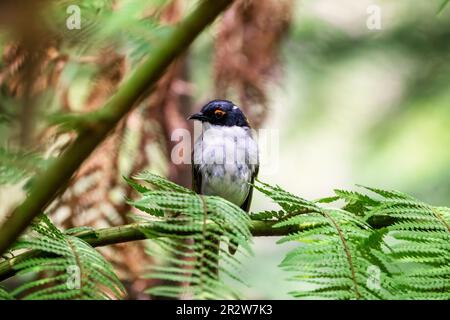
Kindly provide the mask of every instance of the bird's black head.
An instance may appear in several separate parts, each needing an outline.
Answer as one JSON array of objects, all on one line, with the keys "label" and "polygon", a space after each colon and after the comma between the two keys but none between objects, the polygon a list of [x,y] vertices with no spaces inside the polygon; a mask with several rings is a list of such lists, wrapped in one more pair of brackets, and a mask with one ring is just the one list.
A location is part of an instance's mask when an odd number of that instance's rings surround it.
[{"label": "bird's black head", "polygon": [[197,120],[215,125],[224,126],[229,126],[250,127],[247,119],[241,110],[234,104],[230,101],[226,100],[213,100],[204,106],[199,113],[194,114],[189,117],[189,119]]}]

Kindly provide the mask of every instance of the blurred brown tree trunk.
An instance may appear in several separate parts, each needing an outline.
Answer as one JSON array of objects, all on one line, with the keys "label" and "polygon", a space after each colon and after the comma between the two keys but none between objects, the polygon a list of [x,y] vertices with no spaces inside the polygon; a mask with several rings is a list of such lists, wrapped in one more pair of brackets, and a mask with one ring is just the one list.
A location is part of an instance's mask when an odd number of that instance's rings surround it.
[{"label": "blurred brown tree trunk", "polygon": [[215,41],[214,60],[214,73],[217,97],[232,97],[236,99],[245,112],[254,128],[259,128],[268,114],[268,101],[270,89],[269,85],[272,80],[279,78],[280,71],[279,56],[282,42],[289,28],[292,16],[294,0],[237,0],[225,13]]}]

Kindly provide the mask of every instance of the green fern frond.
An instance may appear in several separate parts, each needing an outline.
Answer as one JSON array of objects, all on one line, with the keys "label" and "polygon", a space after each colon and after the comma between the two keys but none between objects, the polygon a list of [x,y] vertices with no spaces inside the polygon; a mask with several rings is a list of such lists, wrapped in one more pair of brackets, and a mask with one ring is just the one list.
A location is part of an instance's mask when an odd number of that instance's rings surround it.
[{"label": "green fern frond", "polygon": [[0,288],[0,300],[12,300],[13,298],[14,297],[10,295],[6,290],[1,287]]},{"label": "green fern frond", "polygon": [[125,293],[123,286],[115,274],[112,267],[97,251],[84,241],[76,237],[64,234],[55,227],[47,216],[42,215],[32,225],[32,232],[15,244],[14,249],[36,250],[44,255],[37,257],[31,257],[18,263],[14,267],[18,275],[30,274],[34,275],[44,273],[46,278],[32,280],[20,286],[10,293],[13,298],[42,300],[53,299],[110,299],[123,297]]},{"label": "green fern frond", "polygon": [[254,220],[264,221],[279,220],[284,217],[284,211],[281,210],[277,211],[271,210],[273,211],[262,211],[257,213],[253,213],[251,216],[251,219]]},{"label": "green fern frond", "polygon": [[386,227],[385,242],[389,244],[390,250],[385,254],[394,261],[399,271],[394,274],[394,279],[402,290],[400,297],[406,299],[421,299],[450,298],[448,266],[450,265],[450,228],[449,209],[444,207],[434,207],[408,196],[401,197],[378,193],[384,197],[379,204],[367,212],[366,219],[390,219],[391,223]]},{"label": "green fern frond", "polygon": [[364,194],[358,192],[345,190],[337,189],[334,190],[334,191],[338,198],[350,203],[353,202],[374,203],[375,201],[368,196]]},{"label": "green fern frond", "polygon": [[393,190],[385,190],[377,188],[364,186],[362,185],[356,185],[360,187],[361,187],[387,199],[402,199],[409,200],[407,199],[413,200],[414,198],[406,194],[399,191]]},{"label": "green fern frond", "polygon": [[[349,215],[350,219],[346,219],[342,214],[336,215],[337,210],[323,209],[322,213],[307,214],[305,218],[312,215],[322,221],[313,225],[308,231],[297,233],[295,237],[289,236],[281,241],[295,241],[303,243],[288,255],[281,265],[284,269],[300,272],[304,283],[315,285],[313,289],[306,290],[303,294],[326,298],[330,297],[331,291],[339,291],[338,298],[353,299],[385,299],[390,297],[390,293],[386,289],[392,286],[387,282],[372,288],[367,285],[369,277],[368,272],[373,263],[368,254],[364,252],[361,245],[370,235],[369,227],[362,228],[353,224],[354,218]],[[293,295],[297,296],[301,293],[297,292]],[[363,226],[363,220],[358,224]]]},{"label": "green fern frond", "polygon": [[144,171],[132,177],[136,180],[144,181],[151,185],[154,189],[162,191],[178,192],[180,193],[195,194],[195,192],[187,188],[181,186],[168,180],[161,177],[148,171]]},{"label": "green fern frond", "polygon": [[[63,49],[81,56],[98,52],[103,49],[114,44],[116,51],[127,55],[132,67],[136,67],[143,57],[152,53],[156,44],[166,37],[171,27],[161,23],[160,14],[168,0],[138,1],[120,1],[120,10],[114,8],[116,1],[108,0],[80,0],[76,2],[69,0],[58,0],[48,7],[48,13],[53,22],[50,27],[59,26],[52,31],[64,40]],[[66,11],[69,6],[75,4],[80,8],[82,16],[80,29],[57,28],[66,23],[67,15]]]},{"label": "green fern frond", "polygon": [[[142,187],[131,180],[131,184],[141,195],[140,199],[128,202],[139,209],[150,214],[149,219],[156,228],[141,230],[147,237],[153,241],[147,252],[156,259],[163,257],[161,263],[152,265],[149,269],[146,277],[152,279],[161,284],[147,290],[151,295],[175,298],[186,297],[196,299],[222,299],[239,298],[238,293],[224,281],[222,275],[243,283],[239,276],[240,270],[240,261],[219,245],[222,242],[230,242],[238,246],[240,252],[247,255],[251,254],[251,248],[249,244],[251,237],[249,228],[250,220],[249,216],[237,206],[219,197],[198,195],[188,189],[175,184],[163,178],[148,172],[136,175],[135,179],[142,180],[152,188]],[[172,234],[168,236],[167,232],[171,230]]]},{"label": "green fern frond", "polygon": [[329,197],[321,198],[314,201],[314,202],[319,203],[330,203],[340,200],[340,197],[338,196],[331,196]]},{"label": "green fern frond", "polygon": [[339,199],[344,200],[346,204],[343,209],[349,212],[359,215],[363,215],[367,211],[370,206],[377,204],[377,201],[364,194],[358,192],[352,191],[343,190],[335,189],[335,193]]},{"label": "green fern frond", "polygon": [[278,186],[272,186],[257,180],[257,184],[253,185],[255,189],[268,196],[282,208],[286,215],[294,213],[311,212],[316,212],[319,208],[314,202],[305,200],[290,193],[284,190]]},{"label": "green fern frond", "polygon": [[10,150],[0,147],[0,185],[5,184],[13,184],[18,182],[23,179],[28,178],[32,176],[37,172],[45,168],[48,161],[39,156],[38,154],[29,152],[14,152]]},{"label": "green fern frond", "polygon": [[[294,241],[300,243],[295,249],[289,252],[281,264],[282,268],[295,274],[292,279],[303,284],[304,290],[291,292],[294,297],[302,298],[365,299],[385,299],[391,297],[392,284],[388,278],[377,279],[376,285],[370,286],[370,270],[374,265],[372,256],[364,250],[362,244],[366,243],[371,234],[371,228],[361,217],[345,210],[324,208],[315,203],[291,195],[278,187],[274,188],[266,184],[261,184],[257,188],[269,196],[284,209],[295,210],[284,215],[288,216],[293,212],[301,212],[279,223],[273,227],[301,226],[301,232],[294,233],[282,238],[279,242]],[[343,196],[349,201],[354,199],[368,203],[374,202],[369,197],[350,192],[338,191],[337,194]],[[285,203],[288,198],[289,204]]]}]

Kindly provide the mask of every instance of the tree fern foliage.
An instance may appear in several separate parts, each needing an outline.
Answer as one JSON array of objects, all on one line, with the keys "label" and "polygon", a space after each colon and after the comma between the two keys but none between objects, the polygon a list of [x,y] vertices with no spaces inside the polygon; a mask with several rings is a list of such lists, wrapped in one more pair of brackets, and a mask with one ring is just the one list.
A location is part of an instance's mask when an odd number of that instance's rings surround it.
[{"label": "tree fern foliage", "polygon": [[[274,228],[281,228],[287,232],[277,243],[294,242],[296,247],[287,253],[280,266],[290,274],[290,279],[298,284],[298,289],[290,293],[296,298],[312,299],[450,299],[450,208],[429,205],[401,192],[364,187],[364,192],[338,190],[330,197],[311,201],[292,194],[279,187],[257,181],[255,188],[273,200],[281,208],[248,215],[238,207],[219,197],[201,195],[149,172],[144,172],[126,181],[136,190],[137,198],[127,202],[141,212],[135,219],[145,222],[137,225],[148,240],[148,252],[155,260],[144,277],[154,280],[147,293],[157,297],[195,299],[231,299],[240,297],[233,280],[243,283],[240,274],[242,255],[251,255],[251,220],[270,221]],[[0,289],[0,299],[115,299],[123,297],[125,293],[110,264],[90,245],[76,236],[81,227],[63,232],[57,229],[44,214],[32,224],[30,231],[12,247],[12,254],[25,250],[25,254],[14,255],[10,262],[26,282],[13,290]],[[230,255],[227,245],[238,244],[239,254]]]},{"label": "tree fern foliage", "polygon": [[371,228],[364,220],[348,211],[321,207],[313,202],[302,199],[285,191],[280,188],[261,183],[257,188],[270,197],[286,211],[286,215],[274,227],[293,226],[300,226],[300,231],[285,236],[278,242],[295,241],[300,245],[288,254],[282,262],[281,267],[294,273],[293,279],[301,282],[306,289],[292,292],[293,297],[355,299],[366,298],[373,299],[388,298],[390,285],[386,283],[381,290],[368,285],[368,272],[372,263],[369,255],[358,247],[369,239]]},{"label": "tree fern foliage", "polygon": [[9,300],[14,298],[6,291],[6,290],[1,287],[0,288],[0,300]]},{"label": "tree fern foliage", "polygon": [[[117,47],[127,51],[133,65],[137,63],[146,55],[154,49],[155,42],[166,36],[170,27],[161,24],[158,20],[158,13],[170,2],[166,0],[140,1],[83,0],[76,3],[82,13],[82,26],[79,30],[58,29],[53,31],[57,33],[65,40],[65,45],[69,47],[75,45],[73,49],[77,50],[79,53],[90,52],[99,48],[99,44],[104,45],[109,42],[113,42]],[[58,22],[51,25],[58,26],[64,25],[67,18],[66,10],[68,6],[75,4],[70,0],[62,0],[54,6],[51,18]],[[143,15],[143,12],[149,12],[150,10],[155,11],[153,15]],[[120,10],[114,10],[114,5],[120,5]]]},{"label": "tree fern foliage", "polygon": [[386,254],[388,258],[394,262],[391,266],[394,277],[401,290],[397,293],[399,298],[427,298],[450,299],[450,221],[449,208],[431,206],[413,198],[399,193],[386,193],[385,191],[368,188],[383,198],[368,211],[366,217],[367,221],[389,221],[388,225],[379,231],[385,233],[384,240],[390,246]]},{"label": "tree fern foliage", "polygon": [[[279,242],[293,241],[298,243],[297,248],[289,252],[280,266],[293,273],[292,279],[299,282],[300,290],[292,292],[293,297],[308,298],[354,299],[450,299],[450,248],[449,209],[428,205],[400,192],[366,188],[373,196],[353,191],[336,190],[335,196],[312,202],[293,195],[278,187],[274,187],[260,182],[256,188],[274,200],[283,210],[259,213],[258,218],[264,220],[279,220],[275,227],[293,226],[299,230],[282,238]],[[337,200],[343,200],[346,204],[339,209],[324,206]]]},{"label": "tree fern foliage", "polygon": [[51,223],[47,216],[43,215],[32,225],[32,232],[16,243],[12,250],[18,250],[22,249],[33,250],[37,254],[30,254],[28,258],[21,261],[14,266],[19,275],[35,275],[40,274],[44,277],[36,277],[20,286],[9,293],[3,290],[0,291],[0,298],[11,298],[47,300],[52,299],[115,299],[123,297],[125,293],[121,283],[114,273],[111,265],[91,246],[79,238],[62,233]]},{"label": "tree fern foliage", "polygon": [[13,184],[18,182],[21,180],[31,176],[40,170],[44,169],[47,165],[48,160],[41,158],[38,154],[30,152],[16,152],[7,149],[0,146],[0,185],[7,184]]},{"label": "tree fern foliage", "polygon": [[146,292],[156,296],[175,298],[210,299],[221,299],[238,298],[239,294],[226,283],[223,276],[242,282],[239,277],[240,261],[229,253],[225,246],[220,246],[220,242],[234,242],[244,254],[251,254],[251,249],[249,245],[251,238],[249,227],[250,220],[248,215],[237,206],[219,197],[198,195],[190,190],[179,186],[148,172],[145,172],[135,177],[136,180],[142,180],[149,185],[149,188],[129,180],[130,184],[140,193],[140,198],[129,203],[150,215],[150,219],[158,231],[142,229],[148,238],[154,239],[153,245],[148,248],[149,254],[156,258],[164,257],[163,261],[150,267],[147,277],[160,283]]}]

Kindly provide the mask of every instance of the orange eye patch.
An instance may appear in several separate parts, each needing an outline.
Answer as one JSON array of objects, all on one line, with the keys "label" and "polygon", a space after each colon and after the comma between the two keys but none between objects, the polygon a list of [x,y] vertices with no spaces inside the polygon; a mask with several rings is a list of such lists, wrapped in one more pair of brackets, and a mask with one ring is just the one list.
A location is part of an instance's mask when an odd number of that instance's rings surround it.
[{"label": "orange eye patch", "polygon": [[219,109],[218,109],[214,111],[215,116],[219,118],[223,117],[223,116],[227,113]]}]

